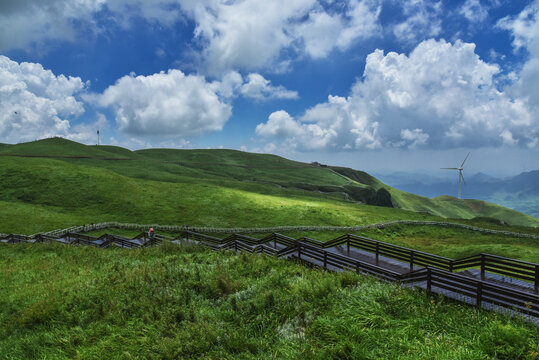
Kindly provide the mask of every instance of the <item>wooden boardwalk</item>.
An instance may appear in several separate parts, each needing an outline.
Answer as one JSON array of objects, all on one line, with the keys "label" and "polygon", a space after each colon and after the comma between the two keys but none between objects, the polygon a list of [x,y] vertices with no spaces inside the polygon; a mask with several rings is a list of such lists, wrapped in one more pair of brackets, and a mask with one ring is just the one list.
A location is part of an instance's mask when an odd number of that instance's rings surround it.
[{"label": "wooden boardwalk", "polygon": [[23,242],[38,243],[52,241],[73,245],[82,245],[106,248],[112,246],[124,248],[138,248],[157,245],[164,241],[170,241],[175,244],[204,245],[216,250],[228,250],[267,254],[293,260],[309,266],[322,268],[329,271],[343,271],[348,270],[367,274],[391,282],[397,282],[404,286],[417,288],[468,304],[517,316],[525,316],[527,320],[539,324],[539,265],[532,263],[486,254],[480,254],[457,260],[442,257],[354,235],[347,234],[324,243],[310,238],[295,239],[275,233],[259,239],[243,235],[233,234],[223,239],[208,235],[191,231],[186,231],[176,238],[157,235],[151,240],[145,232],[131,238],[108,234],[97,237],[74,233],[68,233],[56,238],[45,235],[26,237],[18,235],[10,235],[0,238],[0,242],[13,244]]}]

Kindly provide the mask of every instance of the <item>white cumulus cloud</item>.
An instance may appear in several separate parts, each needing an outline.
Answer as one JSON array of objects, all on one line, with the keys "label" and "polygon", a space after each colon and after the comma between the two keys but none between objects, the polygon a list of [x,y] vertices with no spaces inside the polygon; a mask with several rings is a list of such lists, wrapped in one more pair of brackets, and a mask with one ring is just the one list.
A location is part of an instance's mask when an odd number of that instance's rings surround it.
[{"label": "white cumulus cloud", "polygon": [[286,111],[281,110],[272,113],[268,118],[268,122],[257,125],[256,130],[256,134],[262,136],[269,136],[288,137],[300,135],[302,131],[301,125],[296,122]]},{"label": "white cumulus cloud", "polygon": [[67,77],[63,75],[57,76],[50,71],[43,68],[41,64],[23,62],[18,63],[0,55],[0,140],[10,143],[34,140],[40,138],[56,136],[68,136],[70,125],[69,119],[76,118],[84,112],[84,105],[76,96],[85,89],[85,85],[79,77]]},{"label": "white cumulus cloud", "polygon": [[513,45],[515,49],[526,48],[533,54],[536,56],[539,52],[539,35],[538,31],[539,5],[539,1],[536,0],[526,7],[516,16],[508,16],[503,18],[498,21],[497,26],[510,31],[513,37]]},{"label": "white cumulus cloud", "polygon": [[460,7],[459,12],[467,19],[471,22],[482,22],[487,18],[488,14],[488,10],[487,6],[481,4],[480,0],[466,0],[464,4]]},{"label": "white cumulus cloud", "polygon": [[307,20],[295,26],[293,32],[300,41],[302,41],[305,48],[305,52],[313,58],[325,58],[336,47],[342,50],[346,50],[357,40],[370,38],[380,31],[381,27],[378,20],[381,9],[381,5],[375,1],[356,1],[349,2],[347,10],[341,13],[329,13],[321,9],[315,9],[310,12]]},{"label": "white cumulus cloud", "polygon": [[400,144],[408,144],[408,148],[412,149],[416,147],[427,143],[429,136],[428,134],[424,133],[422,129],[416,129],[412,130],[408,129],[402,129],[400,134],[403,141],[404,142]]},{"label": "white cumulus cloud", "polygon": [[273,86],[270,81],[266,79],[261,75],[257,73],[250,73],[247,77],[248,80],[240,87],[240,92],[242,96],[259,100],[272,99],[298,99],[299,97],[297,91],[288,90],[282,86]]},{"label": "white cumulus cloud", "polygon": [[214,84],[206,82],[204,77],[196,75],[186,75],[178,70],[170,70],[147,76],[137,76],[131,75],[122,77],[113,85],[108,87],[103,93],[97,96],[97,103],[104,107],[110,107],[114,109],[116,117],[116,123],[120,130],[128,133],[160,137],[188,137],[221,130],[231,115],[231,106],[222,100],[216,92]]},{"label": "white cumulus cloud", "polygon": [[[2,0],[0,4],[0,50],[21,49],[30,50],[37,46],[46,51],[47,41],[77,41],[90,33],[97,34],[114,31],[117,27],[130,28],[133,19],[142,18],[149,22],[169,27],[174,32],[174,25],[189,18],[195,25],[192,41],[196,43],[193,58],[200,71],[213,76],[219,76],[230,70],[252,71],[266,69],[279,72],[289,69],[291,61],[306,55],[315,58],[327,57],[333,49],[346,50],[357,41],[379,35],[381,28],[379,21],[382,0],[347,0],[340,2],[321,0],[275,0],[269,1],[249,0],[65,0]],[[158,56],[163,52],[157,49]]]},{"label": "white cumulus cloud", "polygon": [[181,19],[181,13],[176,0],[65,0],[1,0],[0,5],[0,50],[13,49],[27,49],[35,45],[39,45],[48,40],[74,41],[80,38],[82,34],[88,35],[88,31],[96,33],[106,31],[102,25],[97,23],[96,14],[100,11],[107,9],[112,15],[109,19],[121,27],[129,27],[132,19],[136,17],[141,17],[151,22],[155,22],[169,26]]},{"label": "white cumulus cloud", "polygon": [[73,21],[79,21],[85,23],[90,23],[92,14],[100,8],[102,1],[94,0],[49,0],[45,1],[35,0],[1,0],[0,5],[0,50],[16,48],[20,49],[50,39],[56,39],[72,41],[78,36]]},{"label": "white cumulus cloud", "polygon": [[292,56],[283,56],[283,52],[306,54],[317,58],[327,56],[333,48],[346,49],[357,39],[368,38],[376,35],[378,29],[379,1],[371,0],[351,0],[344,2],[346,10],[340,13],[327,11],[317,0],[277,0],[269,1],[247,0],[181,0],[181,5],[184,10],[196,23],[195,36],[203,45],[202,56],[207,72],[216,74],[232,69],[252,70],[266,68],[277,71],[286,69]]},{"label": "white cumulus cloud", "polygon": [[406,20],[393,26],[393,33],[398,39],[404,41],[412,42],[420,40],[424,38],[434,37],[440,34],[442,27],[441,17],[443,8],[442,1],[437,2],[424,0],[404,0],[401,4]]},{"label": "white cumulus cloud", "polygon": [[534,1],[517,15],[512,17],[505,17],[498,22],[497,26],[510,31],[513,38],[514,51],[523,51],[528,54],[523,57],[525,60],[520,71],[516,76],[515,83],[509,90],[513,94],[526,100],[528,105],[534,108],[535,114],[535,119],[539,118],[539,83],[539,1]]},{"label": "white cumulus cloud", "polygon": [[479,147],[530,144],[539,134],[539,126],[523,99],[511,97],[495,87],[495,77],[499,71],[499,66],[483,62],[475,52],[475,45],[458,41],[453,44],[443,41],[428,40],[422,42],[408,55],[376,50],[367,57],[363,78],[355,83],[348,97],[329,96],[328,101],[310,108],[296,120],[286,113],[279,112],[279,122],[272,118],[257,127],[257,134],[264,137],[280,137],[285,139],[285,144],[298,149],[328,148],[339,149],[372,149],[384,147],[436,148]]},{"label": "white cumulus cloud", "polygon": [[240,96],[245,98],[263,101],[273,99],[299,99],[298,91],[289,90],[282,86],[281,85],[277,86],[272,85],[270,80],[257,73],[249,73],[245,78],[239,73],[235,71],[228,71],[222,76],[220,81],[213,81],[211,84],[212,89],[221,96],[228,99]]},{"label": "white cumulus cloud", "polygon": [[265,1],[247,0],[241,1],[209,0],[181,0],[181,6],[196,23],[195,36],[203,42],[204,47],[203,56],[209,72],[218,73],[225,70],[240,68],[250,70],[269,66],[278,61],[281,49],[292,44],[293,38],[286,30],[288,23],[299,20],[305,14],[316,4],[316,0],[283,0]]}]

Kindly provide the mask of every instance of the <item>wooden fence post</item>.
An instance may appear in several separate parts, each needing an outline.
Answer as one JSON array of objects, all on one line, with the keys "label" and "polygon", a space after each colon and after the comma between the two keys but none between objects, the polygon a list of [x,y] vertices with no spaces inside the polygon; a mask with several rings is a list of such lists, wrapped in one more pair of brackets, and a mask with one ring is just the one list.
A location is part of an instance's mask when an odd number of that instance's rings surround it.
[{"label": "wooden fence post", "polygon": [[350,256],[350,236],[351,235],[347,234],[347,255]]},{"label": "wooden fence post", "polygon": [[298,258],[301,259],[301,245],[298,241],[297,245],[298,249]]},{"label": "wooden fence post", "polygon": [[482,282],[478,281],[480,282],[477,282],[477,286],[476,301],[476,306],[481,307],[482,297]]},{"label": "wooden fence post", "polygon": [[427,269],[427,292],[431,293],[431,270],[428,266]]},{"label": "wooden fence post", "polygon": [[414,255],[414,251],[410,251],[410,271],[413,271]]},{"label": "wooden fence post", "polygon": [[484,280],[485,276],[485,256],[482,252],[481,257],[480,267],[481,275],[481,280]]},{"label": "wooden fence post", "polygon": [[380,264],[379,263],[379,243],[377,240],[376,245],[376,265]]},{"label": "wooden fence post", "polygon": [[323,263],[324,269],[328,270],[327,269],[327,251],[324,251],[324,258]]},{"label": "wooden fence post", "polygon": [[538,294],[539,292],[539,265],[536,265],[535,268],[535,280],[534,285],[535,293]]}]

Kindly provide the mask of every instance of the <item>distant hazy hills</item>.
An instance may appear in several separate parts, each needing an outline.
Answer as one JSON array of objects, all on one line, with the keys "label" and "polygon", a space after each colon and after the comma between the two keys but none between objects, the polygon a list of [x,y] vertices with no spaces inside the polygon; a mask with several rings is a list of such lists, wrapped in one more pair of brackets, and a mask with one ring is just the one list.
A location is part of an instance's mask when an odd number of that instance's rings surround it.
[{"label": "distant hazy hills", "polygon": [[[481,173],[465,177],[466,183],[462,188],[463,198],[479,199],[491,202],[523,212],[539,218],[539,170],[533,171],[525,172],[513,177],[497,178]],[[396,172],[389,174],[377,174],[378,178],[387,184],[401,190],[432,198],[442,195],[449,195],[456,196],[458,189],[458,178],[456,173],[453,180],[415,173]]]}]

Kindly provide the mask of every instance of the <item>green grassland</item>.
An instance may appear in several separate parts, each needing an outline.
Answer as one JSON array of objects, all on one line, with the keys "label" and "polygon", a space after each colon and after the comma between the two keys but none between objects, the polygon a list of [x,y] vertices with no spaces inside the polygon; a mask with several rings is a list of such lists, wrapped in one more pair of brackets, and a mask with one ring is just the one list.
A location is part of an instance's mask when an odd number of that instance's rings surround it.
[{"label": "green grassland", "polygon": [[[230,150],[183,150],[155,149],[134,151],[112,146],[87,146],[63,139],[55,138],[28,143],[0,147],[0,232],[31,234],[70,226],[108,221],[227,227],[258,227],[295,225],[348,226],[403,219],[418,220],[451,220],[482,227],[539,234],[538,219],[496,205],[474,200],[459,200],[449,197],[428,199],[387,187],[375,178],[361,171],[336,167],[321,167],[289,160],[274,155],[254,154]],[[485,252],[538,262],[539,254],[537,240],[488,235],[455,229],[449,230],[436,227],[403,228],[366,231],[359,234],[450,257],[457,257]],[[333,233],[323,234],[318,233],[311,236],[323,240],[341,235]],[[388,196],[391,207],[370,205],[378,203],[387,205]],[[506,224],[502,225],[498,219],[503,219]],[[298,237],[310,234],[293,234]]]},{"label": "green grassland", "polygon": [[[2,182],[0,219],[3,232],[28,232],[50,230],[60,225],[64,226],[109,220],[134,222],[185,223],[214,226],[327,225],[348,225],[377,222],[394,219],[435,219],[439,217],[469,219],[480,216],[500,219],[512,225],[539,226],[539,219],[491,204],[475,200],[459,200],[448,197],[429,199],[390,188],[364,172],[339,167],[321,167],[289,160],[273,155],[247,153],[233,150],[185,150],[155,149],[134,151],[112,146],[88,146],[60,138],[44,140],[0,147],[0,178]],[[16,221],[22,217],[28,222],[23,226],[18,226]],[[43,212],[50,212],[56,216],[48,216]]]},{"label": "green grassland", "polygon": [[[66,246],[59,244],[0,245],[0,359],[63,358],[99,359],[103,358],[284,359],[538,359],[539,339],[536,326],[519,318],[514,319],[459,304],[352,273],[329,273],[310,269],[271,257],[210,251],[200,247],[165,244],[156,248],[129,250]],[[404,219],[458,222],[495,229],[539,234],[539,219],[484,202],[450,198],[428,199],[392,189],[366,173],[346,168],[313,166],[275,156],[227,150],[181,150],[157,149],[134,151],[112,146],[88,146],[56,138],[16,145],[0,145],[0,232],[29,234],[71,226],[109,221],[228,227],[260,227],[294,225],[349,226]],[[366,230],[357,234],[453,258],[484,252],[537,262],[539,254],[538,240],[489,234],[449,227],[402,225]],[[308,236],[326,241],[343,233],[342,232],[285,233],[294,237]],[[138,232],[111,228],[94,234],[111,232],[133,237]]]},{"label": "green grassland", "polygon": [[100,359],[104,358],[129,359],[372,359],[537,359],[539,351],[539,335],[535,324],[452,302],[442,298],[429,298],[425,294],[351,273],[332,273],[314,270],[272,257],[211,251],[200,247],[165,245],[148,249],[130,250],[67,246],[59,244],[21,245],[0,245],[0,359]]}]

